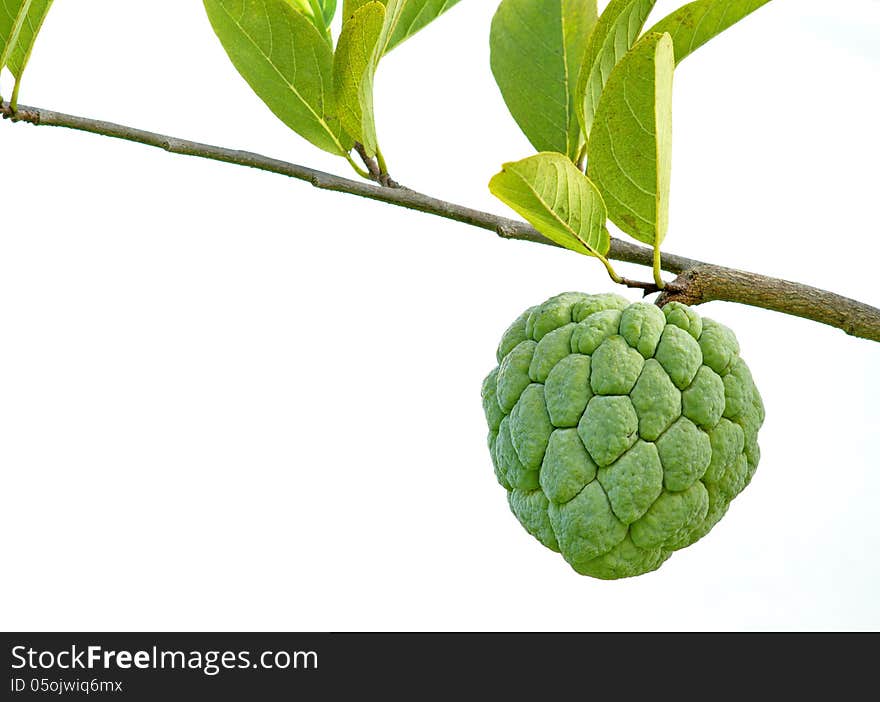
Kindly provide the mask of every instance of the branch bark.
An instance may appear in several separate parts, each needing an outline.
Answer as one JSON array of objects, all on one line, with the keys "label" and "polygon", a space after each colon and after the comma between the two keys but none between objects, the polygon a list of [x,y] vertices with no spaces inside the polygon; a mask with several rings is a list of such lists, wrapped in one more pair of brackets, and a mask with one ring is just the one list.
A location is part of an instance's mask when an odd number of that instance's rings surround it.
[{"label": "branch bark", "polygon": [[[319,189],[346,193],[438,216],[491,231],[503,238],[558,246],[526,223],[438,199],[404,187],[383,187],[342,177],[258,154],[190,141],[117,124],[34,107],[20,106],[14,112],[6,102],[0,104],[0,114],[4,119],[39,126],[62,127],[151,146],[176,154],[193,156],[263,170],[307,182]],[[674,300],[694,305],[716,300],[735,302],[804,318],[838,328],[853,336],[880,342],[880,309],[834,293],[806,285],[708,263],[665,252],[662,257],[662,269],[679,276],[667,286],[656,302],[661,305]],[[612,237],[609,258],[649,267],[653,266],[653,251],[646,247]]]}]

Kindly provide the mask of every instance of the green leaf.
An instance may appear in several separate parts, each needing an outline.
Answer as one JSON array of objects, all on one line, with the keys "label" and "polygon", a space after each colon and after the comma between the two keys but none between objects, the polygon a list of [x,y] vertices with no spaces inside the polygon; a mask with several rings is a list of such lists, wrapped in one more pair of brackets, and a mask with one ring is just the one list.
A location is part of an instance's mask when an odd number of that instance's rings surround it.
[{"label": "green leaf", "polygon": [[394,28],[386,48],[386,52],[394,48],[405,40],[419,31],[457,4],[461,0],[399,0],[399,13],[395,21]]},{"label": "green leaf", "polygon": [[[436,19],[461,0],[379,0],[387,9],[387,20],[388,25],[382,54],[386,53]],[[371,0],[343,0],[343,14],[344,20],[352,16],[356,10]]]},{"label": "green leaf", "polygon": [[28,8],[32,0],[0,0],[0,70],[5,67],[17,41]]},{"label": "green leaf", "polygon": [[542,3],[531,0],[503,0],[493,18],[490,35],[491,66],[494,77],[511,114],[533,146],[539,151],[556,151],[576,159],[582,140],[575,110],[574,96],[578,72],[583,60],[589,35],[596,22],[596,0],[548,0]]},{"label": "green leaf", "polygon": [[337,0],[315,0],[321,8],[325,27],[329,27],[335,14],[337,6]]},{"label": "green leaf", "polygon": [[286,0],[204,0],[205,7],[214,30],[235,67],[255,92],[281,121],[315,145],[333,154],[346,155],[351,145],[350,137],[344,134],[337,117],[333,85],[333,59],[331,47],[309,19],[299,12]]},{"label": "green leaf", "polygon": [[0,69],[6,65],[18,82],[21,78],[28,62],[37,36],[52,4],[52,0],[0,0]]},{"label": "green leaf", "polygon": [[671,170],[671,142],[672,82],[674,67],[674,50],[670,35],[653,33],[641,38],[611,72],[597,110],[588,149],[588,173],[602,194],[607,206],[609,218],[623,231],[640,241],[658,247],[665,236],[668,226],[669,191]]},{"label": "green leaf", "polygon": [[329,27],[329,21],[325,21],[324,14],[324,9],[322,5],[322,0],[286,0],[292,7],[303,14],[327,40],[332,45],[332,39]]},{"label": "green leaf", "polygon": [[380,58],[390,51],[390,43],[404,8],[408,0],[379,0],[386,6],[386,13],[385,22],[380,37],[378,50]]},{"label": "green leaf", "polygon": [[338,42],[334,58],[334,85],[339,116],[342,127],[353,138],[364,146],[368,156],[376,155],[377,145],[373,105],[373,80],[379,57],[378,44],[385,22],[386,10],[382,3],[374,0],[363,5],[350,17],[345,20]]},{"label": "green leaf", "polygon": [[596,109],[604,87],[612,70],[635,42],[656,0],[611,0],[599,18],[595,28],[589,38],[585,58],[578,77],[575,93],[576,110],[579,122],[585,135],[589,138]]},{"label": "green leaf", "polygon": [[674,43],[676,64],[680,62],[691,53],[708,41],[762,6],[767,4],[770,0],[698,0],[682,7],[661,20],[648,31],[659,33],[668,32],[672,37]]},{"label": "green leaf", "polygon": [[300,5],[307,4],[309,9],[303,11],[312,18],[314,23],[319,31],[327,37],[328,41],[332,42],[330,27],[336,8],[336,0],[291,0],[296,4]]},{"label": "green leaf", "polygon": [[564,155],[553,152],[543,152],[517,162],[505,164],[500,172],[491,179],[489,186],[492,193],[522,216],[547,238],[578,253],[604,258],[610,248],[610,240],[606,225],[606,207],[596,186]]}]

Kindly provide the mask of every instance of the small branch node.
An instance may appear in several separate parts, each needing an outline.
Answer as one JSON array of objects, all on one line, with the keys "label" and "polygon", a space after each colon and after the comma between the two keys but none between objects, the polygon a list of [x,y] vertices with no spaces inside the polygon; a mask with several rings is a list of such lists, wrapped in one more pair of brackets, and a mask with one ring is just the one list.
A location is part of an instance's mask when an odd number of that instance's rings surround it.
[{"label": "small branch node", "polygon": [[39,111],[27,109],[14,109],[9,102],[2,102],[0,105],[0,113],[3,119],[9,120],[13,123],[23,122],[35,125],[39,125],[40,121]]},{"label": "small branch node", "polygon": [[327,190],[334,189],[334,187],[337,183],[337,179],[332,176],[327,177],[319,174],[316,174],[308,178],[307,182],[315,188]]},{"label": "small branch node", "polygon": [[397,189],[403,187],[398,183],[387,173],[381,173],[378,180],[379,184],[385,187]]},{"label": "small branch node", "polygon": [[365,147],[360,143],[356,142],[354,146],[356,152],[357,152],[368,172],[369,178],[383,187],[390,188],[400,188],[401,186],[394,180],[383,166],[384,161],[380,159],[378,155],[371,157],[367,154]]},{"label": "small branch node", "polygon": [[515,228],[504,223],[500,223],[494,228],[498,236],[505,239],[512,239],[516,237],[516,230]]},{"label": "small branch node", "polygon": [[678,302],[688,305],[698,305],[707,301],[704,296],[701,266],[697,266],[683,272],[675,279],[665,285],[657,299],[656,303],[660,308],[671,302]]}]

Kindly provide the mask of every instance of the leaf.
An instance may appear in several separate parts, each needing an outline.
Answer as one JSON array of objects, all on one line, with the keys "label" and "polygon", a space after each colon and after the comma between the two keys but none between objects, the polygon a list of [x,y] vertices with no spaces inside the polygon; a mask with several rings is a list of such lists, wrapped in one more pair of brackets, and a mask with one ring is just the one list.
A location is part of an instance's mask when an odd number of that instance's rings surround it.
[{"label": "leaf", "polygon": [[329,27],[335,14],[337,6],[337,0],[315,0],[321,8],[325,27]]},{"label": "leaf", "polygon": [[[378,48],[379,58],[385,55],[390,49],[390,42],[401,16],[404,7],[408,0],[378,0],[386,6],[386,13],[384,25],[380,36]],[[363,5],[364,0],[355,0]]]},{"label": "leaf", "polygon": [[389,51],[426,26],[457,4],[461,0],[401,0],[399,4],[400,8],[399,14],[395,22],[394,28],[385,51]]},{"label": "leaf", "polygon": [[644,243],[659,246],[667,232],[671,165],[671,141],[672,81],[674,66],[673,42],[669,35],[653,33],[641,38],[612,71],[598,106],[588,149],[588,173],[602,194],[607,206],[609,218],[623,231]]},{"label": "leaf", "polygon": [[342,127],[349,135],[364,146],[368,156],[376,155],[377,145],[373,105],[373,80],[379,58],[377,48],[385,21],[386,12],[383,3],[374,0],[365,4],[344,22],[334,57],[334,85],[339,116]]},{"label": "leaf", "polygon": [[668,32],[672,37],[674,43],[676,64],[680,62],[691,53],[708,41],[762,6],[767,4],[770,0],[698,0],[682,7],[661,20],[648,31],[659,33]]},{"label": "leaf", "polygon": [[543,152],[517,162],[505,164],[500,172],[491,179],[489,186],[491,192],[522,216],[547,238],[578,253],[604,258],[610,247],[610,240],[606,225],[606,208],[598,189],[567,157],[555,152]]},{"label": "leaf", "polygon": [[334,16],[337,4],[336,0],[291,0],[296,4],[308,4],[308,9],[306,14],[311,16],[316,27],[321,33],[325,35],[332,45],[332,41],[330,29],[330,25]]},{"label": "leaf", "polygon": [[52,4],[52,0],[0,0],[0,69],[6,65],[18,82],[21,78],[28,62],[37,36]]},{"label": "leaf", "polygon": [[599,18],[595,28],[589,38],[585,59],[577,80],[575,105],[579,122],[585,135],[589,137],[596,109],[606,82],[612,70],[637,39],[648,16],[654,5],[656,0],[611,0]]},{"label": "leaf", "polygon": [[[386,17],[388,25],[382,54],[386,53],[426,26],[459,2],[461,0],[379,0],[387,9]],[[343,0],[343,16],[344,20],[352,16],[356,10],[371,0]]]},{"label": "leaf", "polygon": [[532,0],[502,0],[492,22],[490,36],[491,66],[493,74],[511,114],[533,146],[539,151],[556,151],[576,159],[581,143],[580,129],[576,118],[574,96],[578,72],[583,60],[589,35],[596,22],[596,0],[549,0],[537,3]]},{"label": "leaf", "polygon": [[[374,0],[343,0],[343,22],[346,22],[360,7]],[[379,0],[383,5],[387,5],[387,0]]]},{"label": "leaf", "polygon": [[332,39],[329,27],[329,21],[325,21],[324,14],[324,9],[322,5],[322,0],[287,0],[290,5],[305,16],[326,39],[332,46]]},{"label": "leaf", "polygon": [[281,121],[315,145],[333,154],[346,155],[350,148],[350,138],[345,135],[337,119],[333,85],[333,59],[331,47],[308,18],[299,12],[286,0],[204,0],[205,7],[214,30],[235,67],[255,92]]},{"label": "leaf", "polygon": [[28,8],[32,0],[0,0],[0,70],[5,67],[16,43]]}]

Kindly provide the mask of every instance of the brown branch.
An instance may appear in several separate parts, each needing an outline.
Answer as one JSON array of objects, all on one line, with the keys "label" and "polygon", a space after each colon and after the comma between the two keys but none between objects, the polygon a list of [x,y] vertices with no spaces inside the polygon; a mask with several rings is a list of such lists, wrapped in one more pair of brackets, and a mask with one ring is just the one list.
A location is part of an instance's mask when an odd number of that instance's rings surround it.
[{"label": "brown branch", "polygon": [[841,329],[850,335],[880,342],[880,310],[865,303],[803,284],[710,264],[700,264],[683,272],[676,280],[668,284],[656,302],[661,305],[674,300],[693,305],[716,300],[730,301],[805,318]]},{"label": "brown branch", "polygon": [[[5,119],[34,125],[63,127],[152,146],[172,153],[199,157],[258,169],[305,181],[320,189],[347,193],[442,217],[491,231],[503,238],[557,246],[528,224],[442,200],[402,187],[384,187],[346,178],[254,153],[194,142],[121,125],[22,105],[14,113],[8,103],[0,103],[0,114]],[[802,284],[714,265],[672,254],[663,253],[662,269],[679,276],[660,294],[659,305],[674,300],[695,304],[716,300],[736,302],[801,317],[842,329],[850,335],[880,342],[880,309],[837,294]],[[653,263],[653,251],[647,247],[612,238],[608,258],[650,267]],[[645,289],[646,295],[657,290]]]}]

